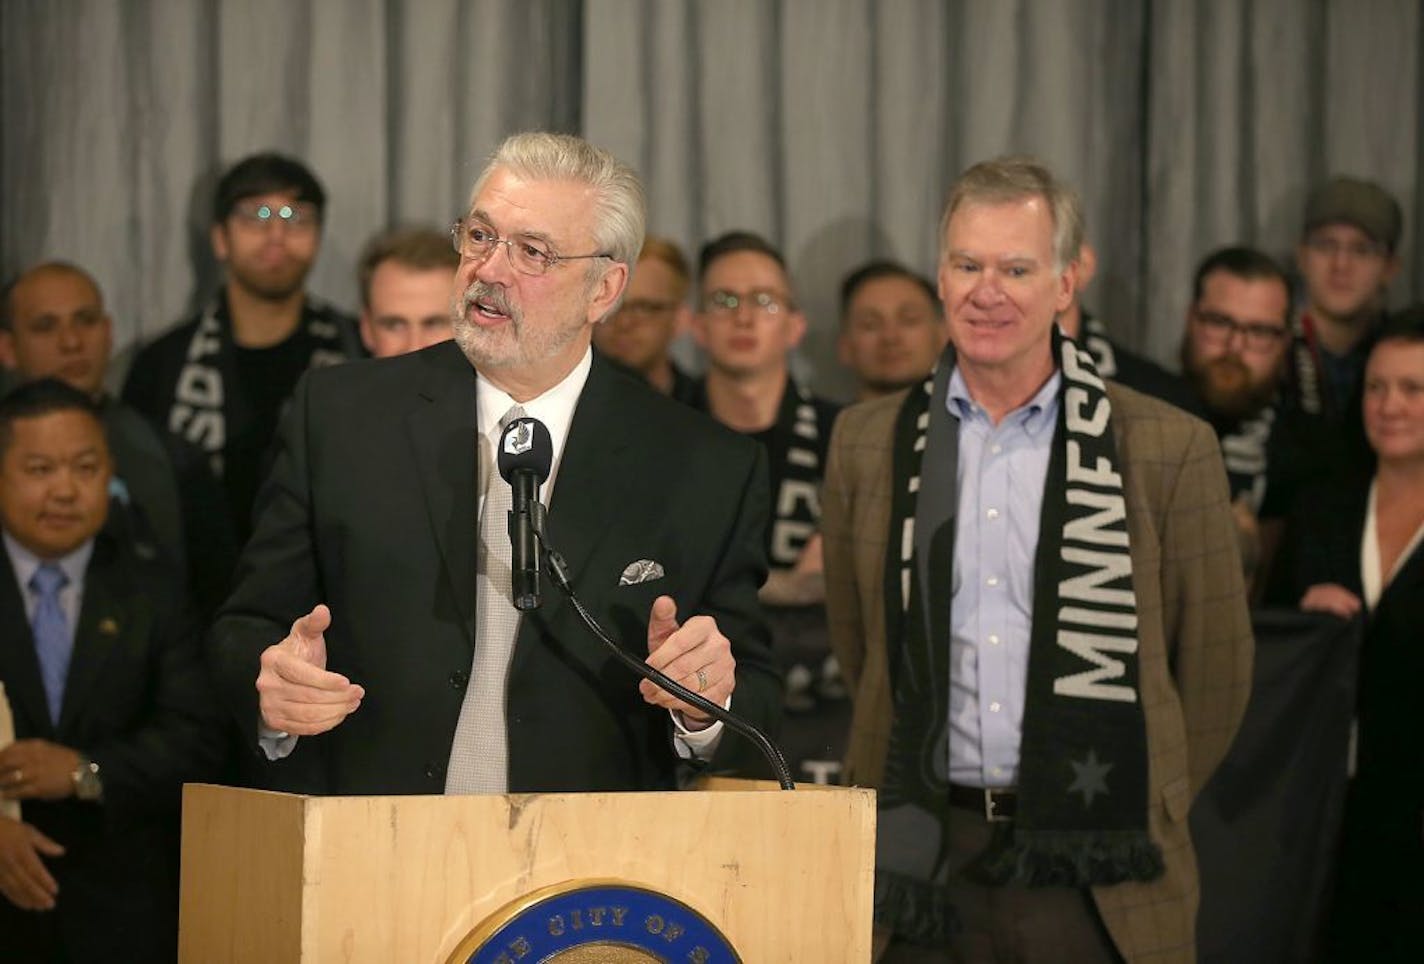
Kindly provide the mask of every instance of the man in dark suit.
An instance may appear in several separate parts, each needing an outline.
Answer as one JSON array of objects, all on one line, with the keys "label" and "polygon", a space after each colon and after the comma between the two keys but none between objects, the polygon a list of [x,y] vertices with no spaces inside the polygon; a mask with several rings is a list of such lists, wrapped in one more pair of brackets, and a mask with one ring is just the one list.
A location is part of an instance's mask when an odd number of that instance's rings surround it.
[{"label": "man in dark suit", "polygon": [[108,513],[109,455],[99,414],[88,395],[54,379],[24,385],[0,401],[0,518],[5,552],[0,554],[0,676],[13,717],[16,741],[0,749],[0,797],[20,803],[20,815],[0,816],[0,941],[6,960],[80,960],[171,961],[176,956],[179,792],[182,782],[217,778],[224,742],[221,717],[213,711],[194,633],[175,589],[182,581],[153,562],[138,559],[126,542],[101,532]]},{"label": "man in dark suit", "polygon": [[540,608],[520,615],[511,607],[503,504],[510,496],[489,455],[514,407],[547,423],[554,445],[550,536],[567,558],[575,588],[587,606],[647,662],[760,723],[771,720],[779,693],[755,592],[765,574],[766,467],[760,448],[615,371],[590,353],[591,327],[616,307],[641,244],[644,218],[641,186],[626,165],[575,137],[527,133],[504,142],[478,181],[454,239],[462,255],[453,304],[455,340],[408,355],[309,374],[296,393],[233,594],[219,616],[210,643],[222,684],[245,735],[273,764],[266,777],[275,786],[335,793],[433,793],[656,788],[674,785],[679,756],[744,766],[748,747],[695,709],[634,681],[582,628],[568,602],[549,593]]}]

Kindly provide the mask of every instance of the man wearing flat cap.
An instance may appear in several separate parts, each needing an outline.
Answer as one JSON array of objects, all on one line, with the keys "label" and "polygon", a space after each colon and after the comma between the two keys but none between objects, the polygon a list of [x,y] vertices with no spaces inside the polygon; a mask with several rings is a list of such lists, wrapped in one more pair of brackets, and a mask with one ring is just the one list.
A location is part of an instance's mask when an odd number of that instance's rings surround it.
[{"label": "man wearing flat cap", "polygon": [[1397,200],[1376,183],[1348,177],[1334,177],[1312,193],[1307,202],[1302,236],[1296,256],[1305,287],[1305,299],[1296,325],[1297,337],[1291,368],[1301,408],[1339,425],[1355,408],[1352,404],[1373,337],[1385,310],[1385,291],[1401,266],[1396,250],[1402,231],[1402,213]]}]

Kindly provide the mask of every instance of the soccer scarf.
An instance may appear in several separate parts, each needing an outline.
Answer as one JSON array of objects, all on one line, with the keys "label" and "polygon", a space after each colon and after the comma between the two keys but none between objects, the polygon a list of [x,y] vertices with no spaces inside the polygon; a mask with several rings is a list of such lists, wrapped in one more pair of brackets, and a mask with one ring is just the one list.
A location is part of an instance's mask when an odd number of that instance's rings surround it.
[{"label": "soccer scarf", "polygon": [[[1054,327],[1052,351],[1062,373],[1059,412],[1045,484],[1034,572],[1033,614],[1020,757],[1017,812],[971,869],[987,883],[1082,886],[1157,878],[1163,871],[1161,852],[1148,834],[1148,766],[1145,723],[1138,687],[1137,618],[1123,485],[1113,438],[1111,405],[1090,354]],[[894,711],[886,773],[879,796],[875,921],[910,941],[941,944],[956,924],[946,893],[946,822],[958,818],[948,804],[950,651],[949,587],[953,584],[954,516],[957,510],[957,424],[944,403],[955,358],[951,345],[926,384],[910,392],[896,420],[891,537],[885,572],[885,604]]]}]

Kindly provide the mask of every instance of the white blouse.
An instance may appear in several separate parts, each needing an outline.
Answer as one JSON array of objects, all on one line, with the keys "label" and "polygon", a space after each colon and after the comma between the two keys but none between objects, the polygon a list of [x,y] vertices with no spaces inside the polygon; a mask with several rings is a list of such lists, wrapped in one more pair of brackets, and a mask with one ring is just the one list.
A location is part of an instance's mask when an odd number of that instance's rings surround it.
[{"label": "white blouse", "polygon": [[1360,549],[1361,561],[1361,579],[1365,605],[1370,610],[1375,609],[1382,593],[1424,539],[1424,521],[1417,527],[1411,539],[1396,559],[1389,573],[1382,578],[1377,527],[1376,496],[1376,482],[1372,480],[1367,503],[1367,510]]}]

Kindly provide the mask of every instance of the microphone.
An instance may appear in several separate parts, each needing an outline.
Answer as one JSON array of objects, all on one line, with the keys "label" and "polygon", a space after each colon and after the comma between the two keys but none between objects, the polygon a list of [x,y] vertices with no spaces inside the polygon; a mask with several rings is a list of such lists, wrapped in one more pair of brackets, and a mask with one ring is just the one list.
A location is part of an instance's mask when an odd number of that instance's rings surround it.
[{"label": "microphone", "polygon": [[542,604],[541,589],[542,550],[536,536],[543,520],[539,516],[543,507],[538,495],[539,486],[549,477],[553,456],[551,435],[538,419],[522,417],[512,420],[505,428],[500,439],[497,456],[499,474],[511,487],[511,508],[508,519],[508,530],[511,543],[511,585],[513,605],[521,612],[537,609]]},{"label": "microphone", "polygon": [[704,712],[753,742],[771,764],[781,788],[789,791],[795,787],[783,755],[763,732],[741,717],[695,693],[630,654],[602,628],[575,593],[566,561],[548,541],[545,509],[538,497],[538,488],[550,475],[552,460],[552,439],[545,425],[536,419],[525,417],[512,420],[501,434],[497,458],[500,475],[511,485],[512,495],[508,529],[511,541],[511,583],[513,602],[518,611],[529,611],[541,606],[540,570],[545,561],[556,586],[564,593],[586,628],[628,669]]}]

